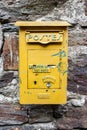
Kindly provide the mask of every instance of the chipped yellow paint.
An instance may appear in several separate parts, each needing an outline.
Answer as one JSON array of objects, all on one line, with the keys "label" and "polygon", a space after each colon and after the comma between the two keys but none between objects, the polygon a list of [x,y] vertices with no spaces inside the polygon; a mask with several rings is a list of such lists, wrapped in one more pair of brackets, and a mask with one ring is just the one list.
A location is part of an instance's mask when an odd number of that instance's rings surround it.
[{"label": "chipped yellow paint", "polygon": [[66,96],[67,88],[67,70],[68,72],[67,66],[67,62],[68,56],[67,52],[68,44],[68,35],[67,26],[70,26],[70,24],[66,22],[57,21],[53,22],[34,22],[20,21],[15,23],[15,25],[20,26],[19,31],[19,67],[20,87],[20,103],[23,104],[65,104],[67,100],[67,94]]}]

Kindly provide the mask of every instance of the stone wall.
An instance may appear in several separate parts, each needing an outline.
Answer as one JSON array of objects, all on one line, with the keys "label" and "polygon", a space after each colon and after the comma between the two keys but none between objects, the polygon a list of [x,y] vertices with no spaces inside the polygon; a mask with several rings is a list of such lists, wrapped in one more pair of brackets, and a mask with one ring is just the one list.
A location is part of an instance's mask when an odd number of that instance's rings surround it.
[{"label": "stone wall", "polygon": [[[77,130],[83,129],[87,129],[87,0],[0,0],[0,23],[1,21],[0,30],[0,130],[55,130],[62,129],[68,130],[79,129]],[[72,27],[69,27],[69,55],[68,60],[69,58],[68,88],[67,93],[68,100],[66,105],[19,105],[19,89],[18,66],[18,43],[19,45],[18,38],[18,27],[14,27],[14,22],[19,20],[38,21],[47,21],[62,20],[67,21],[72,24]]]}]

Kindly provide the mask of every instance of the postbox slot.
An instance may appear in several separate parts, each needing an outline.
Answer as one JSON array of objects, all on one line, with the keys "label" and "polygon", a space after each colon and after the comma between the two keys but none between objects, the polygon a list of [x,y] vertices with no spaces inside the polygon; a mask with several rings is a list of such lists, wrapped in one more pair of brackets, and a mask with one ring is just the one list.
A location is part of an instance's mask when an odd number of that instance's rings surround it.
[{"label": "postbox slot", "polygon": [[46,66],[48,66],[48,68],[56,68],[56,65],[50,64]]}]

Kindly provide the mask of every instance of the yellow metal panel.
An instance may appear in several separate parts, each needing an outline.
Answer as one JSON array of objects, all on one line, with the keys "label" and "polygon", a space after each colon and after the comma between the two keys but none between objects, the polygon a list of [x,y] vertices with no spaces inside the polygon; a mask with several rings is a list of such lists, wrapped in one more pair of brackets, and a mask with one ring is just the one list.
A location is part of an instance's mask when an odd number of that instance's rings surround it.
[{"label": "yellow metal panel", "polygon": [[20,103],[23,104],[65,104],[67,100],[66,95],[66,89],[47,89],[49,90],[43,89],[30,89],[29,91],[29,88],[26,92],[26,90],[22,92],[22,94],[20,98]]},{"label": "yellow metal panel", "polygon": [[38,21],[34,22],[23,21],[19,21],[14,24],[17,26],[35,26],[33,27],[40,26],[48,26],[46,27],[51,26],[71,26],[71,24],[67,23],[69,22],[59,21],[52,21],[54,22],[50,21],[46,21],[36,22]]},{"label": "yellow metal panel", "polygon": [[[28,63],[28,88],[34,88],[34,89],[38,88],[36,89],[41,88],[46,88],[44,89],[49,88],[57,88],[61,87],[59,85],[59,74],[58,69],[59,57],[54,56],[52,56],[60,51],[56,50],[45,50],[47,51],[43,50],[28,50],[28,60],[29,58]],[[47,85],[51,85],[49,86],[47,88]]]},{"label": "yellow metal panel", "polygon": [[[19,67],[20,87],[20,103],[23,104],[62,104],[66,103],[67,98],[66,94],[67,86],[67,62],[68,56],[67,52],[68,40],[68,36],[67,27],[69,24],[65,22],[18,22],[15,24],[20,26],[19,35],[19,43],[20,41],[19,48]],[[61,36],[61,38],[59,39],[57,38]],[[49,35],[49,37],[47,36],[46,38],[46,35]],[[44,28],[40,27],[43,26],[44,26]],[[55,28],[52,27],[55,26]],[[31,34],[31,39],[30,37]]]}]

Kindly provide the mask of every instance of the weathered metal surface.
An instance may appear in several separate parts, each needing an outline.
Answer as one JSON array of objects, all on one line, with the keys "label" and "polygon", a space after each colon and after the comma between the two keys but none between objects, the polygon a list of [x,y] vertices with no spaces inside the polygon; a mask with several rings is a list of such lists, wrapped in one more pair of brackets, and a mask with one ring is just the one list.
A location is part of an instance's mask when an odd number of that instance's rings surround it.
[{"label": "weathered metal surface", "polygon": [[28,22],[20,21],[15,23],[15,25],[20,26],[19,38],[20,42],[20,48],[19,46],[20,52],[19,50],[20,64],[19,66],[20,70],[20,103],[23,104],[65,104],[66,102],[67,97],[66,93],[67,81],[67,70],[68,72],[67,65],[68,64],[67,62],[68,54],[67,56],[68,46],[68,39],[67,26],[71,25],[70,24],[66,22],[60,21],[50,22]]}]

